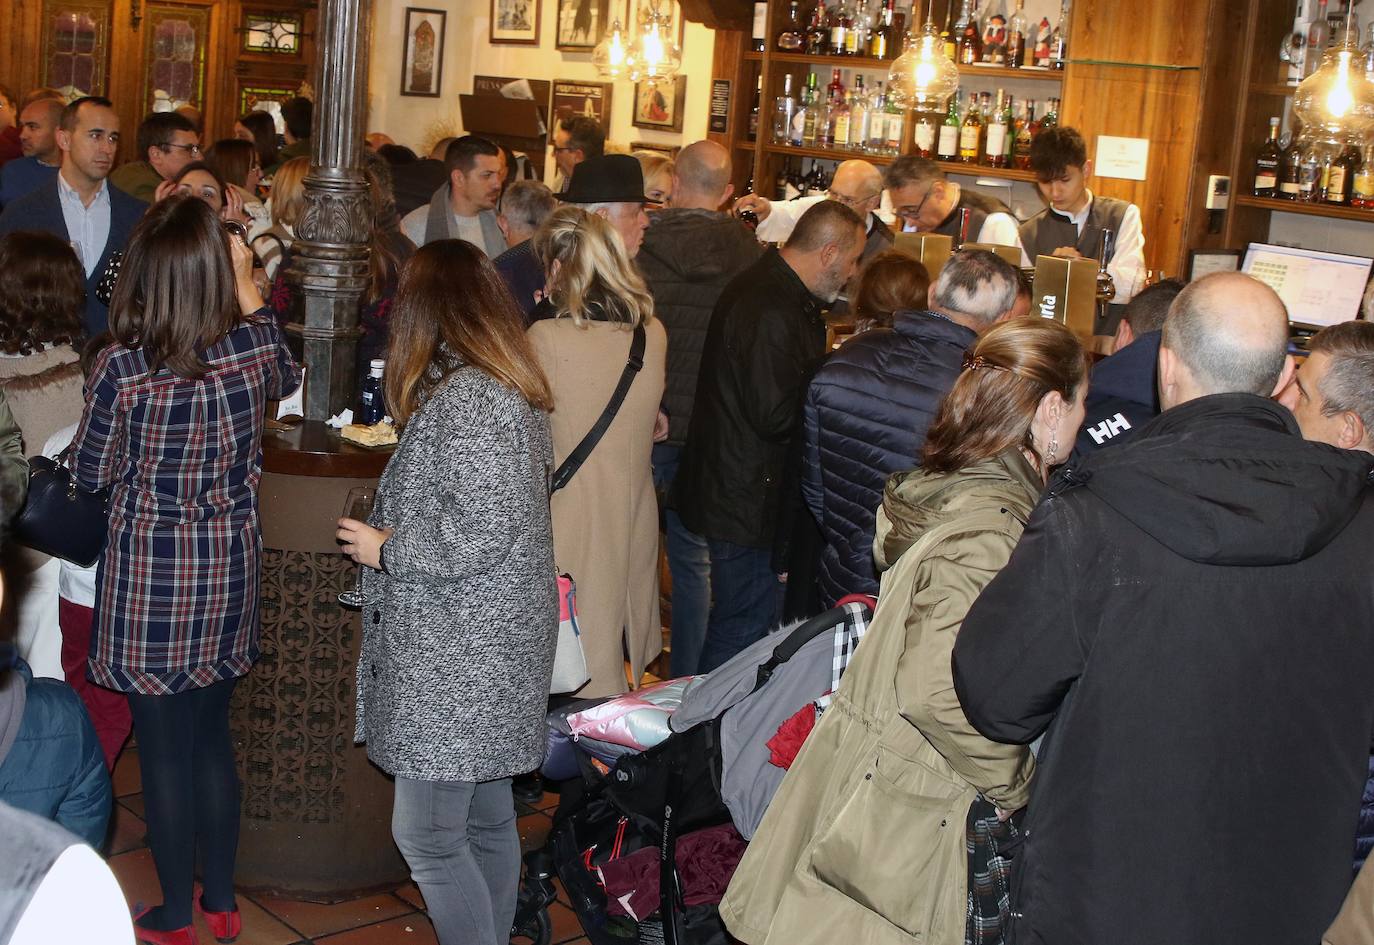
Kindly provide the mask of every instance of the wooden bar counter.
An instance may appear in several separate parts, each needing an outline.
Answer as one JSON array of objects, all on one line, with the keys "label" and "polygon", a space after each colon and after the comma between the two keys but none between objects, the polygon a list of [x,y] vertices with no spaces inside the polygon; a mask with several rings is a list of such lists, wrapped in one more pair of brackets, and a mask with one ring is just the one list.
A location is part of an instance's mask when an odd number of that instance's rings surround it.
[{"label": "wooden bar counter", "polygon": [[377,483],[391,450],[367,450],[347,443],[321,421],[304,421],[292,430],[264,434],[260,510],[263,539],[261,598],[261,658],[235,692],[230,720],[242,783],[241,833],[236,879],[240,885],[325,901],[404,881],[408,873],[390,834],[393,788],[390,779],[368,761],[364,747],[354,744],[355,670],[361,638],[360,613],[341,607],[336,595],[353,585],[357,569],[340,551],[333,534],[350,488]]}]

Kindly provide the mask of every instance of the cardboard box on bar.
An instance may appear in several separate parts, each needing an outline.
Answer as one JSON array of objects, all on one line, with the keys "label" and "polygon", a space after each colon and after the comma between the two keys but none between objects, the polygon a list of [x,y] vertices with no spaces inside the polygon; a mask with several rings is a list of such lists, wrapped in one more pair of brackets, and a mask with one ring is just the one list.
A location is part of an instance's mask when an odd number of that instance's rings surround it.
[{"label": "cardboard box on bar", "polygon": [[1095,259],[1071,259],[1042,255],[1037,257],[1032,288],[1032,304],[1031,313],[1058,320],[1085,341],[1092,337],[1096,312],[1096,277],[1099,266]]},{"label": "cardboard box on bar", "polygon": [[902,232],[895,234],[895,248],[917,258],[925,267],[930,279],[933,283],[952,253],[953,241],[951,237],[933,233],[912,233]]},{"label": "cardboard box on bar", "polygon": [[967,242],[962,245],[962,249],[971,249],[985,250],[994,253],[1018,269],[1021,267],[1022,251],[1019,247],[997,244],[988,244],[972,242]]}]

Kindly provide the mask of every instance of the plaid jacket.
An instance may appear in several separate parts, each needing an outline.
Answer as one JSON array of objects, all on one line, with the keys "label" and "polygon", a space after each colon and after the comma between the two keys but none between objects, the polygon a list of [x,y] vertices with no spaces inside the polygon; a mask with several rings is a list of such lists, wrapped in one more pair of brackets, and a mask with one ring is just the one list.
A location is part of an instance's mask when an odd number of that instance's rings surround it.
[{"label": "plaid jacket", "polygon": [[112,689],[148,694],[169,694],[245,674],[258,654],[258,602],[260,535],[257,514],[257,489],[261,473],[261,436],[267,400],[285,395],[298,384],[300,374],[269,313],[264,309],[202,353],[211,370],[199,381],[178,377],[163,367],[150,376],[143,351],[114,344],[97,358],[87,383],[85,411],[75,439],[74,472],[81,485],[92,490],[112,486],[109,541],[99,564],[94,622],[89,663],[93,680]]}]

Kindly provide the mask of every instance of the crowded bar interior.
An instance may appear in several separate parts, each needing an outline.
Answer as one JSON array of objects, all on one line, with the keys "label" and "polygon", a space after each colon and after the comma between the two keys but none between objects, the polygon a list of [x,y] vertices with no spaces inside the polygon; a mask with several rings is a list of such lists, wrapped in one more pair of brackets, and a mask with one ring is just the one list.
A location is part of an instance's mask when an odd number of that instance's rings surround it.
[{"label": "crowded bar interior", "polygon": [[1374,945],[1374,243],[1374,0],[432,0],[11,0],[0,17],[0,945],[626,945]]}]

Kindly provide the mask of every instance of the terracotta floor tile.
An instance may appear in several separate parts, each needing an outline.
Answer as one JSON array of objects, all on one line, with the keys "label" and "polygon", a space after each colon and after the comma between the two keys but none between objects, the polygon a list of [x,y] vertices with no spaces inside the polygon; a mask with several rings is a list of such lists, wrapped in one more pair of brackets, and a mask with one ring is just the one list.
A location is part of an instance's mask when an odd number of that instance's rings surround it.
[{"label": "terracotta floor tile", "polygon": [[549,792],[545,792],[540,802],[533,806],[539,810],[549,812],[558,806],[560,795]]},{"label": "terracotta floor tile", "polygon": [[[161,901],[161,893],[150,851],[144,848],[110,858],[108,862],[118,880],[131,909],[138,904],[155,905]],[[240,895],[238,901],[243,921],[243,932],[237,945],[289,945],[302,941],[302,935],[273,917],[246,896]],[[196,916],[196,925],[200,940],[213,943],[213,937],[201,918]]]},{"label": "terracotta floor tile", "polygon": [[423,898],[417,886],[413,882],[409,882],[393,890],[394,894],[422,911],[425,907]]},{"label": "terracotta floor tile", "polygon": [[518,828],[521,844],[522,853],[544,846],[552,826],[551,818],[546,814],[541,812],[528,815],[518,818]]},{"label": "terracotta floor tile", "polygon": [[323,904],[263,896],[253,896],[254,900],[271,914],[308,938],[315,938],[353,929],[397,917],[415,911],[412,905],[388,893],[384,893],[331,904]]},{"label": "terracotta floor tile", "polygon": [[114,803],[112,812],[107,851],[108,855],[113,856],[128,852],[146,845],[146,823],[123,804]]},{"label": "terracotta floor tile", "polygon": [[437,945],[437,939],[428,918],[418,912],[397,918],[345,932],[315,939],[315,945]]},{"label": "terracotta floor tile", "polygon": [[139,766],[139,754],[136,748],[126,747],[117,760],[112,775],[113,792],[115,797],[120,797],[141,792],[141,774]]},{"label": "terracotta floor tile", "polygon": [[552,921],[552,943],[568,942],[584,935],[584,931],[576,915],[571,909],[559,902],[555,902],[549,907],[550,917]]}]

